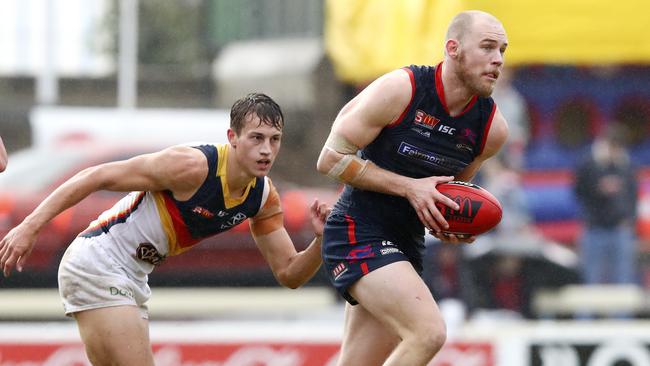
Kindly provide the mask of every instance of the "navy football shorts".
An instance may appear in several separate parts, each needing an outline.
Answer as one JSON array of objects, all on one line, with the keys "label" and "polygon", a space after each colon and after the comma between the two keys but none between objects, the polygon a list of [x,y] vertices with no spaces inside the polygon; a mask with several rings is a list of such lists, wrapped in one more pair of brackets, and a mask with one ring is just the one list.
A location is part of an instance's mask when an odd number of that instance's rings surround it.
[{"label": "navy football shorts", "polygon": [[422,263],[421,254],[412,247],[410,251],[403,247],[407,240],[399,240],[397,235],[387,235],[384,228],[364,215],[344,213],[335,209],[329,216],[326,222],[323,236],[322,251],[323,260],[329,280],[342,297],[353,305],[359,304],[347,291],[359,278],[372,271],[388,264],[401,261],[410,261],[419,274],[422,270]]}]

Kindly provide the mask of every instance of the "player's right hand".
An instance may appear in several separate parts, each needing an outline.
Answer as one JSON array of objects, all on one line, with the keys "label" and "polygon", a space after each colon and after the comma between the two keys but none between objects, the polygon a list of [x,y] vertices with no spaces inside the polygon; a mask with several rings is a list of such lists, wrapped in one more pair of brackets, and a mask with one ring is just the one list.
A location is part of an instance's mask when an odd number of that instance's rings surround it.
[{"label": "player's right hand", "polygon": [[445,183],[454,180],[454,176],[434,176],[430,177],[410,180],[406,188],[406,197],[416,212],[421,222],[428,230],[438,233],[446,230],[449,226],[443,215],[436,206],[436,203],[440,203],[449,207],[454,210],[459,210],[458,204],[438,191],[436,187],[438,184]]},{"label": "player's right hand", "polygon": [[315,235],[322,238],[325,223],[327,218],[330,213],[332,208],[325,203],[322,203],[316,198],[310,207],[310,214],[312,226],[314,230]]},{"label": "player's right hand", "polygon": [[9,232],[0,242],[0,269],[2,269],[4,276],[7,278],[15,267],[18,272],[22,272],[25,262],[30,255],[37,237],[36,233],[26,228],[24,224],[20,224]]}]

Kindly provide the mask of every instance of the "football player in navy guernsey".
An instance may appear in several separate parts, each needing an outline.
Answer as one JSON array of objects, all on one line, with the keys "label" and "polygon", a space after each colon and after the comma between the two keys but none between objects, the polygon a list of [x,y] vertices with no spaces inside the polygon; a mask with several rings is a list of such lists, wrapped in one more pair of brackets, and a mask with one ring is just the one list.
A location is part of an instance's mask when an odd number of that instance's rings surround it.
[{"label": "football player in navy guernsey", "polygon": [[75,239],[65,252],[59,268],[59,290],[66,314],[75,318],[90,361],[95,365],[125,365],[142,366],[154,364],[149,338],[147,302],[151,294],[147,281],[149,273],[168,256],[180,254],[190,249],[204,238],[223,232],[249,218],[251,234],[277,280],[286,287],[295,288],[307,282],[321,266],[321,239],[323,227],[329,208],[315,200],[311,207],[311,221],[316,237],[306,249],[298,253],[284,227],[279,195],[267,175],[279,151],[284,121],[280,107],[267,95],[253,93],[235,102],[231,110],[230,128],[227,133],[229,143],[192,146],[175,146],[156,153],[141,155],[128,160],[108,163],[85,169],[60,186],[0,242],[0,266],[7,277],[14,267],[21,271],[43,226],[57,215],[95,191],[104,190],[131,192],[105,212]]},{"label": "football player in navy guernsey", "polygon": [[338,366],[405,365],[416,366],[428,364],[446,340],[445,324],[434,299],[420,276],[425,228],[440,239],[455,243],[472,242],[475,237],[462,237],[446,233],[447,223],[435,204],[445,205],[458,211],[458,204],[437,191],[436,185],[453,180],[470,181],[485,159],[494,155],[504,143],[508,133],[507,124],[490,96],[503,66],[507,40],[503,26],[494,16],[480,11],[466,11],[455,16],[448,28],[444,48],[444,61],[435,66],[410,66],[387,73],[374,81],[341,109],[335,120],[317,163],[318,171],[346,185],[326,222],[323,238],[323,260],[332,284],[347,301],[343,339]]}]

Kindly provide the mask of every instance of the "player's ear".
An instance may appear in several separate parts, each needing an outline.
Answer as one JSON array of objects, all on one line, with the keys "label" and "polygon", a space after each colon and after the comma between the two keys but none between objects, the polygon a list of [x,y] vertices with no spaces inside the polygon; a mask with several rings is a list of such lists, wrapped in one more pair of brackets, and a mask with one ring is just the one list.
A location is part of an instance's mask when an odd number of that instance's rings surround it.
[{"label": "player's ear", "polygon": [[445,44],[445,50],[448,55],[453,59],[456,59],[458,56],[459,47],[459,43],[457,40],[453,39],[448,39]]},{"label": "player's ear", "polygon": [[230,127],[227,132],[227,137],[229,142],[233,148],[236,148],[236,144],[237,136],[235,132]]}]

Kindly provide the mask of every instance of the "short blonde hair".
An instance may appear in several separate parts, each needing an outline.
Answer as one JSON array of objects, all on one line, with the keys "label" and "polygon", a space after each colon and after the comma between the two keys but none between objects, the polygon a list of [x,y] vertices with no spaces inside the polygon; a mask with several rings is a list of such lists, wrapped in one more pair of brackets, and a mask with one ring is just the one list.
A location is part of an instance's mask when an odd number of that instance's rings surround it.
[{"label": "short blonde hair", "polygon": [[464,11],[456,15],[451,21],[446,34],[446,40],[453,39],[461,41],[464,35],[468,33],[478,17],[485,18],[500,24],[499,20],[491,14],[478,10],[467,10],[469,11]]}]

